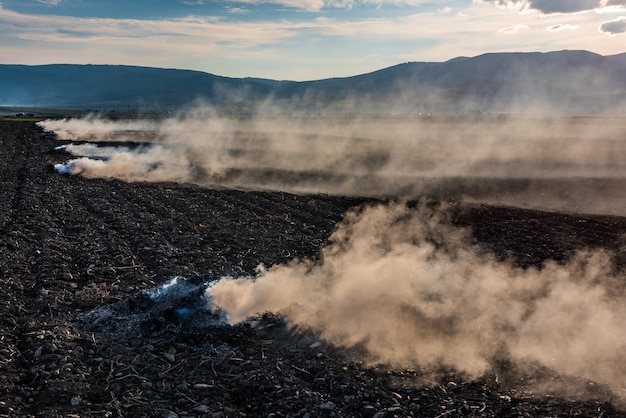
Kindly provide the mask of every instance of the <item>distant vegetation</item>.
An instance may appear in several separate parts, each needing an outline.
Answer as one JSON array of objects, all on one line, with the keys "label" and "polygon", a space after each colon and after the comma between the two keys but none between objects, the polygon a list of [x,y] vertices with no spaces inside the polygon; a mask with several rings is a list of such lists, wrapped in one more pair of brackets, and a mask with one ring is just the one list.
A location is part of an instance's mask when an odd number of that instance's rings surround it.
[{"label": "distant vegetation", "polygon": [[44,65],[38,66],[0,65],[0,106],[50,108],[48,113],[58,115],[54,109],[86,110],[132,115],[167,115],[200,102],[211,106],[223,113],[238,115],[285,113],[320,115],[348,113],[387,114],[411,114],[449,113],[458,114],[506,113],[610,115],[626,115],[626,54],[603,56],[584,51],[560,51],[548,53],[500,53],[486,54],[471,58],[461,57],[445,62],[416,62],[402,64],[370,73],[351,77],[302,82],[269,80],[250,78],[229,78],[196,71],[112,65]]}]

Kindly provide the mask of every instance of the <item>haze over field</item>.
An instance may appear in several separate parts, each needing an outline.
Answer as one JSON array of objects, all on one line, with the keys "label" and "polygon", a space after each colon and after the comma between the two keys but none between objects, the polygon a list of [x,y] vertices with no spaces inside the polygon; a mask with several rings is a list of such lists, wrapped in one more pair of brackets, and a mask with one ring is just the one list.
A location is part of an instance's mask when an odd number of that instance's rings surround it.
[{"label": "haze over field", "polygon": [[[70,144],[61,149],[79,158],[57,167],[59,171],[90,177],[112,177],[130,181],[172,181],[250,189],[279,190],[300,193],[321,193],[383,197],[413,197],[423,194],[436,197],[476,200],[517,206],[589,213],[625,214],[626,191],[618,186],[626,179],[626,171],[621,156],[626,155],[626,122],[620,118],[531,118],[527,117],[437,118],[268,118],[234,119],[211,116],[211,108],[198,109],[193,113],[162,121],[113,121],[97,118],[43,121],[40,125],[63,139],[88,141],[92,144]],[[116,141],[143,141],[143,146],[115,145]]]},{"label": "haze over field", "polygon": [[[622,215],[626,197],[622,188],[626,175],[622,162],[626,122],[621,118],[305,118],[234,119],[214,117],[207,108],[165,121],[114,121],[96,118],[44,121],[41,126],[58,134],[60,139],[90,141],[65,144],[60,150],[80,157],[57,167],[58,171],[90,177],[110,177],[133,181],[175,181],[249,189],[265,189],[304,193],[317,192],[345,195],[392,197],[392,203],[373,205],[350,212],[338,226],[318,260],[294,260],[283,265],[261,266],[253,277],[223,277],[211,283],[206,291],[213,309],[233,325],[268,311],[283,315],[291,326],[312,330],[322,338],[343,347],[359,347],[362,361],[435,371],[441,366],[454,368],[475,379],[485,374],[546,367],[564,376],[574,376],[605,384],[622,397],[626,387],[624,322],[626,318],[623,273],[613,269],[613,252],[583,249],[565,262],[547,261],[542,267],[520,268],[510,260],[500,260],[474,246],[469,231],[448,224],[447,204],[407,206],[403,200],[430,196],[582,213],[616,213]],[[577,389],[556,379],[525,384],[525,390],[578,396]],[[511,364],[499,371],[501,361]]]}]

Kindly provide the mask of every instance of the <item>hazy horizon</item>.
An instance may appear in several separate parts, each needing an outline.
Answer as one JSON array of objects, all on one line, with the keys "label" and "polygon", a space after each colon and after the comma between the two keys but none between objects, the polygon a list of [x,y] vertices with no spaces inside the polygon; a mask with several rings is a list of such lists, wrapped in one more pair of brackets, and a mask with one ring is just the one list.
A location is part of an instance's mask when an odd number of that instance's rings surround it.
[{"label": "hazy horizon", "polygon": [[461,56],[475,56],[490,52],[540,52],[566,50],[585,50],[604,55],[623,53],[626,29],[626,0],[594,0],[582,2],[563,0],[544,2],[529,0],[328,0],[164,1],[138,1],[120,7],[118,3],[68,0],[4,0],[0,6],[0,53],[11,64],[36,65],[50,63],[130,65],[196,70],[228,77],[304,81],[363,74],[404,62],[441,62]]},{"label": "hazy horizon", "polygon": [[611,54],[601,54],[593,51],[568,49],[540,51],[488,51],[475,55],[460,55],[451,57],[437,61],[421,61],[417,60],[392,63],[384,67],[374,68],[366,72],[341,75],[333,75],[320,79],[297,80],[265,77],[255,77],[251,76],[235,77],[224,74],[218,74],[208,71],[189,68],[162,67],[147,65],[118,63],[86,64],[79,63],[75,64],[67,62],[53,62],[34,64],[8,63],[0,63],[0,65],[22,65],[32,67],[75,65],[87,67],[92,66],[116,66],[125,67],[148,68],[167,70],[175,70],[197,72],[225,78],[240,79],[254,79],[275,81],[298,82],[304,82],[319,81],[331,79],[339,79],[355,77],[366,75],[405,64],[424,63],[443,63],[465,58],[476,58],[484,55],[499,54],[531,54],[535,53],[546,54],[570,51],[588,52],[599,56],[608,57],[626,54],[626,47],[623,52],[618,52]]}]

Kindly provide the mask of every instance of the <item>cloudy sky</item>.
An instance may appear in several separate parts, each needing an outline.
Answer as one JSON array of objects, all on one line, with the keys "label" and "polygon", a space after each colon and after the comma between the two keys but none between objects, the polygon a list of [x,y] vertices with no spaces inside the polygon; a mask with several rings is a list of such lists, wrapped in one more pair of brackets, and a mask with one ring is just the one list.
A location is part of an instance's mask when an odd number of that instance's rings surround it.
[{"label": "cloudy sky", "polygon": [[459,56],[473,56],[488,52],[517,51],[549,51],[567,49],[584,49],[604,55],[626,52],[626,0],[238,0],[0,0],[0,64],[23,64],[72,63],[89,64],[123,64],[198,70],[231,77],[262,77],[276,79],[307,80],[360,74],[408,61],[443,61]]}]

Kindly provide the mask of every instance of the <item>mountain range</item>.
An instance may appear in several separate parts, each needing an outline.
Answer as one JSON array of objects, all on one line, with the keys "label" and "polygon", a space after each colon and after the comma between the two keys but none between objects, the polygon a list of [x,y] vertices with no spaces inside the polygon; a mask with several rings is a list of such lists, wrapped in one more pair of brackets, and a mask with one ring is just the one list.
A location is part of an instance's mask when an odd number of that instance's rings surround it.
[{"label": "mountain range", "polygon": [[249,78],[231,78],[198,71],[117,65],[89,65],[57,64],[32,66],[0,64],[0,106],[56,107],[66,109],[172,111],[190,106],[200,101],[228,112],[241,113],[257,112],[342,113],[367,113],[384,114],[508,112],[552,114],[617,115],[626,114],[626,54],[604,56],[586,51],[557,51],[544,53],[490,53],[472,57],[460,57],[444,62],[408,62],[362,75],[302,82]]}]

